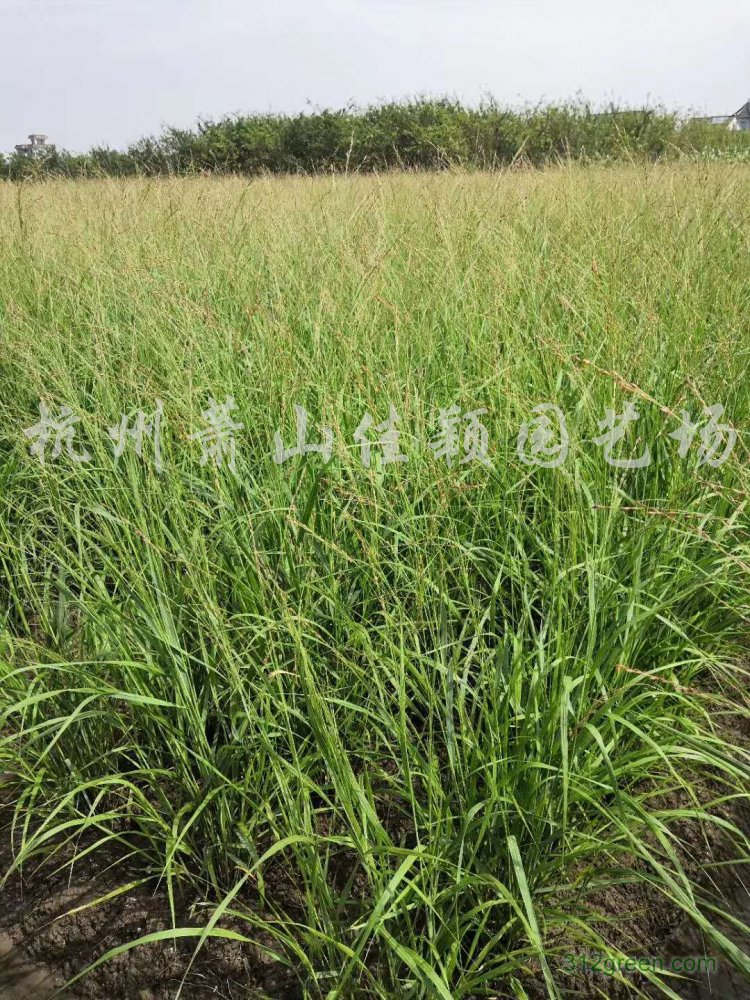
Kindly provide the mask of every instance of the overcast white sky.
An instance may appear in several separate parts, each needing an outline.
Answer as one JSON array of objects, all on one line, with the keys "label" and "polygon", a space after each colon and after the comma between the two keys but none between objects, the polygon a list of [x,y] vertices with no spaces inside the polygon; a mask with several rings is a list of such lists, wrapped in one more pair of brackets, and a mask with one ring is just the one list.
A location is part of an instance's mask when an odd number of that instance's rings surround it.
[{"label": "overcast white sky", "polygon": [[235,111],[300,110],[310,106],[333,106],[427,93],[448,94],[473,102],[489,92],[500,101],[514,104],[572,97],[578,92],[597,102],[610,99],[639,104],[661,100],[670,106],[712,113],[731,113],[750,96],[750,0],[564,0],[72,0],[0,0],[0,150],[9,150],[33,131],[46,132],[59,146],[79,151],[102,143],[120,147],[165,125],[191,126],[199,116],[215,117]]}]

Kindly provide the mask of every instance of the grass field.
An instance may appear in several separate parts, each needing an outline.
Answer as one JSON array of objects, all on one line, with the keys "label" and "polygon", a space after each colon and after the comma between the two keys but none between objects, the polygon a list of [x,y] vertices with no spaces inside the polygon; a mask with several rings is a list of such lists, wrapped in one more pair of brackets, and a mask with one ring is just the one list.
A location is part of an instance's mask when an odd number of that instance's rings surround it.
[{"label": "grass field", "polygon": [[[750,848],[732,805],[748,794],[746,639],[750,606],[749,468],[750,169],[745,165],[565,167],[533,172],[299,179],[58,182],[0,187],[0,766],[12,804],[17,869],[91,851],[122,860],[122,886],[143,881],[172,901],[187,894],[218,906],[196,946],[226,926],[274,951],[297,971],[304,997],[452,998],[561,995],[571,983],[565,957],[582,949],[629,954],[617,925],[597,917],[609,889],[647,891],[688,913],[705,936],[706,948],[750,971],[750,962],[721,929],[714,898],[684,831],[720,827],[738,859]],[[517,435],[540,403],[555,403],[566,418],[570,453],[556,468],[523,462]],[[311,444],[331,428],[332,456],[310,453],[274,462],[276,430],[288,449],[295,440],[295,403],[308,411]],[[117,438],[122,414],[153,413],[161,400],[161,473],[155,468],[154,434]],[[23,432],[40,422],[40,400],[56,418],[64,404],[81,420],[47,441]],[[234,397],[224,451],[210,454],[206,412]],[[602,442],[606,408],[622,415],[630,403],[639,415],[610,453]],[[440,411],[455,407],[457,434],[448,457],[439,453]],[[707,407],[721,403],[732,455],[712,435]],[[360,421],[372,414],[370,467],[363,462]],[[682,410],[700,424],[679,456]],[[400,441],[384,426],[392,406],[399,417]],[[651,463],[624,469],[607,460],[643,457]],[[673,997],[680,983],[650,974]]]}]

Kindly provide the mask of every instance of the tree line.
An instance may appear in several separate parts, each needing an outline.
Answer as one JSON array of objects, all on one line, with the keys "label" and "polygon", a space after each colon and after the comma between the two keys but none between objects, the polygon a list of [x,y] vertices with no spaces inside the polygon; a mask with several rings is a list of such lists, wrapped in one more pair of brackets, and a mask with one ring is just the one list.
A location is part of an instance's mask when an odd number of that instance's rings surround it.
[{"label": "tree line", "polygon": [[602,112],[583,102],[510,109],[488,100],[473,108],[451,99],[418,99],[409,101],[293,114],[249,114],[199,121],[194,129],[166,128],[160,135],[145,137],[123,151],[98,146],[81,155],[55,149],[35,160],[18,153],[0,157],[0,177],[11,180],[50,176],[81,177],[179,175],[209,173],[265,174],[270,173],[369,172],[396,169],[440,170],[455,167],[490,169],[516,163],[537,166],[565,159],[604,161],[635,157],[653,160],[691,155],[750,157],[750,135],[699,119],[686,118],[662,108],[640,109],[610,107]]}]

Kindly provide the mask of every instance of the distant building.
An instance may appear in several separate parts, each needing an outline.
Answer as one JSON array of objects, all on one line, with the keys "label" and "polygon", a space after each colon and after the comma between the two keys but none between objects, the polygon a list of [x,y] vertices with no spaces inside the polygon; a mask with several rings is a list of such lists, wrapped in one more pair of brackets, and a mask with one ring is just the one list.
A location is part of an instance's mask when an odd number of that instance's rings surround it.
[{"label": "distant building", "polygon": [[729,119],[728,128],[733,131],[750,131],[750,99]]},{"label": "distant building", "polygon": [[731,131],[750,131],[750,100],[748,100],[739,110],[732,115],[709,116],[698,120],[708,121],[712,124],[725,126]]},{"label": "distant building", "polygon": [[29,158],[41,158],[53,152],[55,148],[54,145],[48,144],[46,135],[34,133],[29,135],[29,143],[15,145],[15,150],[20,154]]}]

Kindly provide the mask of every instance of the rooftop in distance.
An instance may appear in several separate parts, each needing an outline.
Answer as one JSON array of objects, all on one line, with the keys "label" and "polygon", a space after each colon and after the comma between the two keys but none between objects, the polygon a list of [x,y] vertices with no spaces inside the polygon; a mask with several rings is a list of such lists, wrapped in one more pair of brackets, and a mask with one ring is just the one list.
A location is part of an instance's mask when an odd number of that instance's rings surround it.
[{"label": "rooftop in distance", "polygon": [[35,157],[45,155],[53,150],[54,146],[47,143],[48,136],[40,133],[33,133],[28,136],[30,142],[23,144],[17,144],[14,150],[23,155],[29,157]]}]

